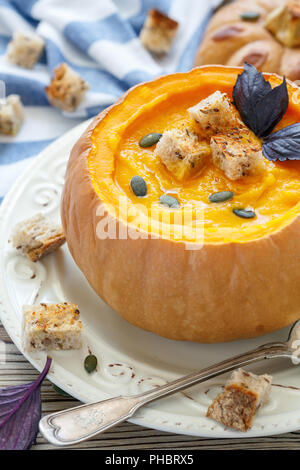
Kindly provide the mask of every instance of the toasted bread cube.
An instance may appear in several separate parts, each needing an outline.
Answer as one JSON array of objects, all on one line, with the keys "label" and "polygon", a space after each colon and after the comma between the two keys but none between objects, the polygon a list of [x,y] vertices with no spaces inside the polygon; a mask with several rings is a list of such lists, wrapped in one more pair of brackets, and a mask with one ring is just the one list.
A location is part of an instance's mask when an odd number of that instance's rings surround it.
[{"label": "toasted bread cube", "polygon": [[58,304],[44,304],[28,306],[23,306],[22,335],[22,345],[25,351],[46,350],[58,350],[79,349],[81,346],[81,336],[82,324],[80,320],[80,314],[78,306],[69,302]]},{"label": "toasted bread cube", "polygon": [[61,226],[47,221],[45,217],[41,214],[37,214],[36,216],[21,222],[16,225],[12,234],[12,242],[14,247],[21,250],[22,254],[26,255],[30,260],[35,262],[50,253],[51,253],[64,244],[66,240],[65,235]]},{"label": "toasted bread cube", "polygon": [[168,53],[171,47],[174,38],[178,28],[178,22],[170,18],[166,15],[155,9],[151,9],[148,13],[146,20],[142,29],[140,33],[140,39],[145,48],[152,52],[156,54],[161,54]]},{"label": "toasted bread cube", "polygon": [[275,35],[279,42],[288,47],[293,47],[300,46],[300,6],[299,1],[292,0],[284,3],[280,6],[271,12],[267,17],[265,25],[267,29]]},{"label": "toasted bread cube", "polygon": [[217,91],[212,94],[194,106],[188,109],[189,116],[196,121],[200,127],[200,129],[204,134],[209,136],[239,128],[245,127],[236,108],[234,107],[226,93],[222,93]]},{"label": "toasted bread cube", "polygon": [[41,37],[36,34],[27,32],[21,32],[19,31],[14,33],[11,41],[8,45],[7,52],[7,58],[10,62],[23,67],[31,69],[36,63],[41,55],[45,45],[44,41]]},{"label": "toasted bread cube", "polygon": [[50,103],[54,106],[66,111],[71,112],[75,111],[78,106],[84,98],[86,92],[89,88],[88,84],[71,68],[65,63],[61,63],[54,71],[54,76],[49,86],[45,88],[46,93]]},{"label": "toasted bread cube", "polygon": [[225,386],[224,392],[220,393],[213,401],[209,407],[206,416],[211,418],[229,428],[235,429],[244,432],[251,428],[253,419],[258,409],[268,401],[271,389],[272,376],[265,374],[259,376],[241,369],[234,371]]},{"label": "toasted bread cube", "polygon": [[0,133],[10,135],[15,135],[19,130],[24,120],[24,108],[21,101],[20,97],[17,95],[10,95],[5,99],[0,101]]},{"label": "toasted bread cube", "polygon": [[243,130],[225,134],[219,134],[211,137],[212,160],[215,166],[220,168],[230,180],[236,180],[245,176],[246,175],[254,175],[262,171],[265,167],[264,159],[260,142],[250,130]]},{"label": "toasted bread cube", "polygon": [[174,174],[178,180],[182,180],[194,173],[204,165],[211,153],[211,148],[205,141],[199,142],[197,135],[188,129],[186,128],[182,130],[174,129],[164,132],[157,145],[155,150],[155,154],[158,155],[169,171]]}]

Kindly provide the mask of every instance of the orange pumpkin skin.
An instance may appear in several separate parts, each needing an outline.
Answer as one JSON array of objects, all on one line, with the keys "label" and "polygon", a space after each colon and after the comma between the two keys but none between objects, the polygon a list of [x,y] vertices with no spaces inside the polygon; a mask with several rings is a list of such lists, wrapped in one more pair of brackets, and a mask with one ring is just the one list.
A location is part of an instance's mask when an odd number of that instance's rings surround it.
[{"label": "orange pumpkin skin", "polygon": [[[120,100],[97,116],[72,149],[67,169],[61,209],[62,221],[70,251],[75,261],[96,293],[122,317],[133,325],[171,339],[210,343],[254,337],[285,327],[300,317],[300,214],[295,217],[281,229],[256,240],[242,243],[206,244],[199,250],[186,250],[185,243],[156,237],[145,239],[99,239],[96,234],[96,228],[99,221],[99,204],[104,208],[102,217],[107,217],[116,223],[117,229],[124,229],[124,222],[115,219],[108,212],[93,186],[87,159],[92,147],[91,138],[93,131],[112,110],[125,100],[132,88]],[[221,67],[204,67],[206,73],[210,70],[223,74],[233,70],[240,74],[241,70]]]}]

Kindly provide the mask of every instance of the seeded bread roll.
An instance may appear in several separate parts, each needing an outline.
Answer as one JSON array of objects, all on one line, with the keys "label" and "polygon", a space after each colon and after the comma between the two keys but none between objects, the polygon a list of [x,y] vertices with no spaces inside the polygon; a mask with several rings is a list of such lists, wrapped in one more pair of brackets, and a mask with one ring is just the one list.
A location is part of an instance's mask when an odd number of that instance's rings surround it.
[{"label": "seeded bread roll", "polygon": [[283,0],[240,0],[228,2],[229,4],[222,7],[213,15],[206,29],[206,33],[210,32],[219,28],[224,27],[228,24],[230,25],[237,22],[241,21],[242,15],[248,12],[257,13],[258,17],[255,23],[261,26],[264,26],[266,16],[275,8],[282,3]]},{"label": "seeded bread roll", "polygon": [[[269,32],[265,30],[262,26],[241,21],[237,21],[237,22],[223,26],[223,25],[205,35],[202,43],[196,57],[195,65],[216,64],[223,64],[227,65],[232,56],[241,48],[256,41],[263,40],[270,40],[271,36]],[[243,62],[235,65],[242,66],[246,58],[243,57]]]},{"label": "seeded bread roll", "polygon": [[225,389],[223,393],[219,394],[209,407],[206,416],[215,420],[227,427],[244,432],[251,428],[253,419],[258,409],[268,401],[271,389],[272,376],[265,374],[260,376],[238,369],[232,373],[230,378],[225,385]]},{"label": "seeded bread roll", "polygon": [[148,13],[143,27],[140,33],[140,39],[145,48],[154,53],[159,54],[164,54],[169,52],[174,38],[178,28],[178,23],[174,20],[170,18],[166,15],[155,9],[151,9]]},{"label": "seeded bread roll", "polygon": [[66,111],[71,112],[75,111],[84,98],[86,92],[89,88],[89,85],[71,68],[65,63],[61,63],[54,71],[54,76],[49,86],[45,88],[46,93],[50,103],[54,106]]},{"label": "seeded bread roll", "polygon": [[298,13],[300,7],[298,1],[270,0],[237,0],[221,8],[212,16],[196,55],[195,66],[213,64],[236,66],[243,66],[244,62],[248,62],[261,71],[281,74],[292,80],[300,80],[300,56],[299,51],[295,49],[300,40],[297,34],[298,28],[296,24],[299,20]]},{"label": "seeded bread roll", "polygon": [[188,129],[174,129],[164,132],[157,145],[154,153],[158,155],[169,171],[175,175],[177,179],[182,180],[203,166],[206,160],[211,154],[211,148],[205,141],[199,142],[197,135]]},{"label": "seeded bread roll", "polygon": [[14,247],[21,250],[22,254],[26,255],[30,260],[35,262],[48,254],[53,252],[66,242],[65,235],[61,226],[50,222],[40,213],[33,217],[17,224],[14,229],[12,235],[12,242]]},{"label": "seeded bread roll", "polygon": [[237,63],[244,64],[244,62],[250,63],[258,69],[263,72],[270,70],[279,70],[282,60],[283,51],[283,47],[278,43],[277,43],[272,40],[268,40],[266,39],[252,42],[247,44],[238,50],[232,55],[228,61],[227,65],[234,65]]},{"label": "seeded bread roll", "polygon": [[41,37],[36,34],[27,32],[21,32],[19,31],[14,33],[11,41],[8,45],[7,52],[7,58],[11,63],[27,68],[32,68],[36,63],[41,55],[45,45],[44,41]]},{"label": "seeded bread roll", "polygon": [[80,313],[77,305],[68,302],[58,304],[44,304],[28,306],[23,306],[22,339],[22,344],[25,351],[46,350],[58,350],[79,349],[81,346],[81,335],[82,325],[79,317]]},{"label": "seeded bread roll", "polygon": [[296,48],[291,48],[293,49],[286,48],[282,57],[280,68],[280,74],[281,74],[290,78],[291,80],[298,81],[297,83],[299,84],[300,76],[300,47]]},{"label": "seeded bread roll", "polygon": [[6,99],[0,102],[0,133],[4,134],[13,135],[17,134],[24,120],[24,108],[21,101],[19,95],[9,95]]}]

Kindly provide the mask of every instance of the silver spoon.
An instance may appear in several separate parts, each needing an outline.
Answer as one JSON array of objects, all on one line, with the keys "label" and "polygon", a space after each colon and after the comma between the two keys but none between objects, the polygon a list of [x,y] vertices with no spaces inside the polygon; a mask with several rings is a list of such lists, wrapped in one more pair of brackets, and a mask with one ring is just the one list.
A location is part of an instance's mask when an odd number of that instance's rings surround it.
[{"label": "silver spoon", "polygon": [[141,394],[132,396],[121,396],[94,403],[86,404],[48,415],[42,418],[39,423],[40,433],[52,444],[58,446],[68,446],[82,442],[132,417],[136,411],[147,403],[183,390],[189,387],[235,369],[264,359],[281,358],[290,358],[294,364],[298,364],[300,360],[300,319],[292,326],[287,342],[275,342],[266,344],[253,350],[226,360],[215,365],[206,368],[199,372],[193,373]]}]

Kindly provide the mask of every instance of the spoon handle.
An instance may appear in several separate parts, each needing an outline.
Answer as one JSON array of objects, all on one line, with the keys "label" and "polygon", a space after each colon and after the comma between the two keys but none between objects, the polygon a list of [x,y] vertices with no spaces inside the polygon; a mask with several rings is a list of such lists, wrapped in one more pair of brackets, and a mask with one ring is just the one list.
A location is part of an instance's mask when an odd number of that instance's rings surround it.
[{"label": "spoon handle", "polygon": [[47,440],[54,445],[59,446],[69,446],[84,441],[120,423],[133,416],[136,410],[145,404],[180,391],[191,386],[235,369],[242,366],[265,359],[280,357],[291,357],[286,343],[271,343],[251,351],[234,357],[212,366],[206,368],[199,372],[193,373],[146,392],[142,394],[133,396],[121,396],[94,403],[83,405],[48,415],[42,418],[39,425],[40,431]]}]

